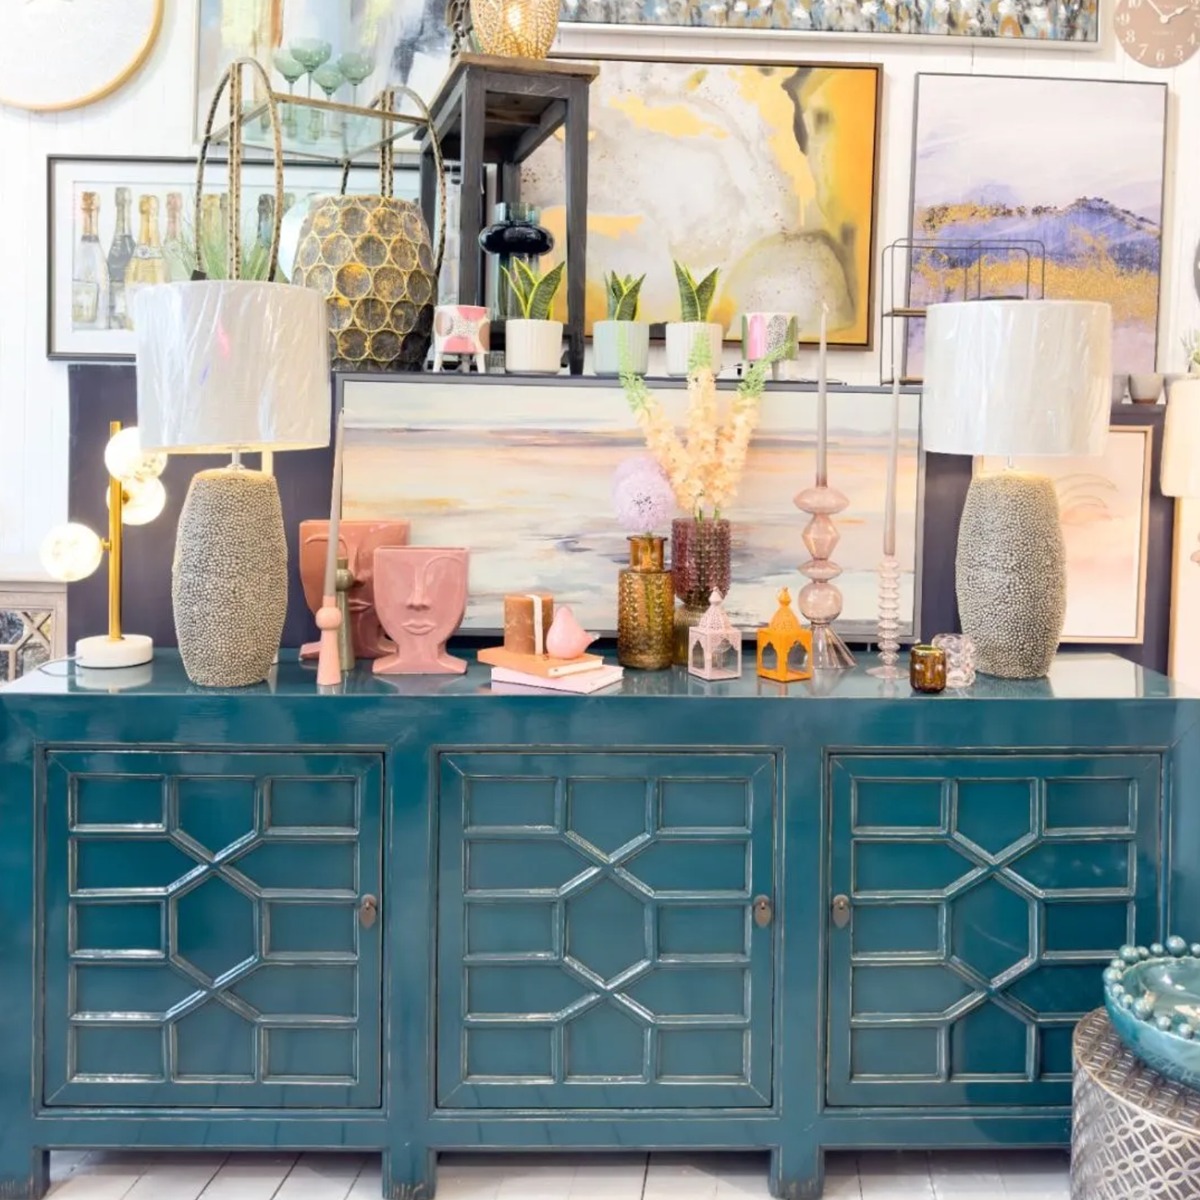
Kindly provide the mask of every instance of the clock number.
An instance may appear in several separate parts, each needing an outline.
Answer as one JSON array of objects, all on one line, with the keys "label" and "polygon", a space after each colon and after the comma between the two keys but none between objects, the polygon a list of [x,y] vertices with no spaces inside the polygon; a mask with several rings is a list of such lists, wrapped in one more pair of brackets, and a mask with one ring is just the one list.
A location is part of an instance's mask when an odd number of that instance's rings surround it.
[{"label": "clock number", "polygon": [[1126,45],[1131,45],[1136,42],[1137,38],[1136,32],[1131,29],[1126,31],[1122,40],[1123,40]]},{"label": "clock number", "polygon": [[1164,51],[1161,49],[1156,52],[1155,58],[1156,64],[1163,65],[1167,59]]},{"label": "clock number", "polygon": [[1115,18],[1115,23],[1120,26],[1126,26],[1130,24],[1131,18],[1130,14],[1126,11],[1120,11]]}]

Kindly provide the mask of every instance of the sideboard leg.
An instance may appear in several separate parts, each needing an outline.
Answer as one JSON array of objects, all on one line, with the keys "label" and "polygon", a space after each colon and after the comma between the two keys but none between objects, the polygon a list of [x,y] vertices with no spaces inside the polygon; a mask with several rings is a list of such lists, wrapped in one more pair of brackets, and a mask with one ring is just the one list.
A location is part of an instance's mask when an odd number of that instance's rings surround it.
[{"label": "sideboard leg", "polygon": [[41,1149],[0,1148],[0,1200],[40,1200],[47,1192],[49,1185],[49,1152]]},{"label": "sideboard leg", "polygon": [[385,1200],[433,1200],[435,1189],[436,1153],[423,1146],[401,1145],[384,1151],[382,1157],[382,1193]]},{"label": "sideboard leg", "polygon": [[823,1192],[824,1152],[821,1147],[808,1144],[795,1144],[772,1148],[770,1167],[770,1190],[773,1196],[779,1197],[783,1200],[819,1200]]}]

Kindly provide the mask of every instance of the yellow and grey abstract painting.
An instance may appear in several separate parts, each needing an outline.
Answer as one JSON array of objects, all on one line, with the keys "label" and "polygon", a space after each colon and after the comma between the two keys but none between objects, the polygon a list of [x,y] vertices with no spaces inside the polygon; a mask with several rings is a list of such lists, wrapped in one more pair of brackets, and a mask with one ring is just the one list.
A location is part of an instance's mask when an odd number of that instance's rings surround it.
[{"label": "yellow and grey abstract painting", "polygon": [[[587,327],[605,316],[604,274],[613,271],[647,277],[641,293],[641,319],[657,322],[680,319],[673,258],[701,273],[721,269],[712,317],[737,338],[742,312],[785,310],[799,315],[802,341],[816,340],[822,303],[829,305],[829,344],[862,347],[870,345],[880,70],[870,65],[785,65],[605,60],[590,93],[589,110],[587,287]],[[554,139],[539,149],[523,167],[521,199],[541,209],[543,223],[565,244],[563,142]]]}]

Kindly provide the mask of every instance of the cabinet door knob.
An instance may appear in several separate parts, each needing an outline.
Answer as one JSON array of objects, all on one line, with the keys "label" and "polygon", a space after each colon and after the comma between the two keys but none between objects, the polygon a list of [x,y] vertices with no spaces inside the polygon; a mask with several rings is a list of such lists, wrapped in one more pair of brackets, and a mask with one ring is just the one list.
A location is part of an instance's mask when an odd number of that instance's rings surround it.
[{"label": "cabinet door knob", "polygon": [[760,927],[767,927],[773,919],[773,906],[770,898],[765,895],[759,895],[753,900],[752,910],[755,923]]},{"label": "cabinet door knob", "polygon": [[378,905],[375,896],[367,894],[362,898],[358,909],[360,923],[365,929],[373,926],[377,918]]},{"label": "cabinet door knob", "polygon": [[831,917],[833,925],[840,930],[849,924],[851,916],[851,904],[849,898],[842,893],[834,897],[831,904]]}]

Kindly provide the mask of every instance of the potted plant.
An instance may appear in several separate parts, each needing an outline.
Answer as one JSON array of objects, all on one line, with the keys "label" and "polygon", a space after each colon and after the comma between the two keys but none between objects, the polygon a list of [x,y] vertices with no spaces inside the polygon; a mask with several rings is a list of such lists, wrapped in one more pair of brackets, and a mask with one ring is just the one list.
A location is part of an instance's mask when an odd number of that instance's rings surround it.
[{"label": "potted plant", "polygon": [[638,374],[647,373],[649,357],[649,324],[637,320],[640,291],[645,279],[645,274],[638,278],[611,273],[605,277],[608,319],[595,322],[593,328],[593,371],[598,376],[618,376],[624,368]]},{"label": "potted plant", "polygon": [[676,261],[674,267],[680,295],[681,321],[666,323],[666,373],[670,376],[687,376],[698,339],[706,339],[708,347],[707,360],[713,365],[714,371],[719,371],[724,331],[723,326],[708,321],[709,310],[715,295],[718,273],[715,267],[698,283],[690,269]]},{"label": "potted plant", "polygon": [[505,370],[511,373],[557,374],[562,367],[563,322],[549,318],[550,309],[563,278],[565,263],[560,263],[544,274],[536,273],[523,259],[515,258],[512,271],[502,267],[521,316],[507,319],[505,326]]},{"label": "potted plant", "polygon": [[1182,339],[1183,344],[1187,358],[1187,370],[1189,375],[1200,375],[1200,330],[1190,330]]}]

